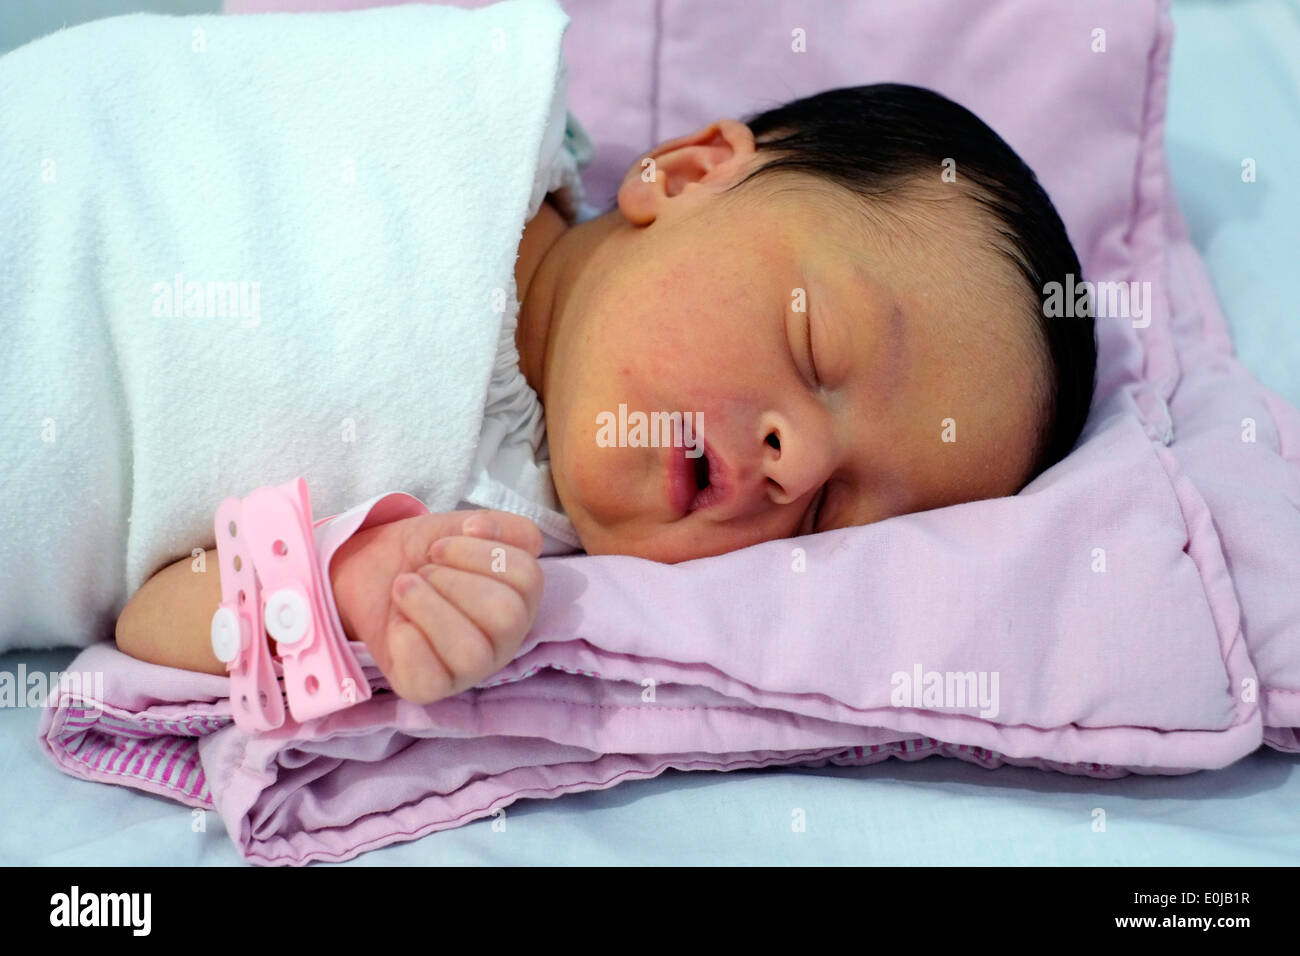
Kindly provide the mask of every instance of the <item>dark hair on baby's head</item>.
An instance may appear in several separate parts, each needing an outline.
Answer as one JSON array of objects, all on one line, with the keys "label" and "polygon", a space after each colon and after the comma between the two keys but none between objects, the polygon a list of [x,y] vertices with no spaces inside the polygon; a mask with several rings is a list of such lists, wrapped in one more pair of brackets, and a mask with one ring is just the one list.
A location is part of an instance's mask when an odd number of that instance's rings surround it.
[{"label": "dark hair on baby's head", "polygon": [[955,161],[956,181],[986,211],[1002,241],[996,245],[1018,268],[1037,306],[1036,324],[1049,357],[1047,398],[1028,481],[1066,456],[1075,444],[1087,418],[1093,394],[1097,356],[1095,328],[1091,317],[1049,318],[1043,306],[1045,285],[1055,281],[1065,285],[1067,273],[1082,282],[1081,267],[1060,217],[1033,172],[995,132],[970,111],[933,91],[903,84],[880,84],[830,90],[744,118],[755,138],[760,161],[766,151],[773,156],[730,187],[729,192],[758,177],[780,171],[802,173],[832,182],[866,199],[878,199],[918,177],[939,177],[945,160]]}]

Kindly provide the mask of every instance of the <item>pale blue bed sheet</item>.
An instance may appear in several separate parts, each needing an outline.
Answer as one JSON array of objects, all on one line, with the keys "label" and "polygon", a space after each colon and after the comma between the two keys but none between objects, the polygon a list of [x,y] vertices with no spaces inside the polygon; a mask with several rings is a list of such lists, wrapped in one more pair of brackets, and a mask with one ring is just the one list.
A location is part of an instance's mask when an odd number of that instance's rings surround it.
[{"label": "pale blue bed sheet", "polygon": [[[493,830],[490,819],[363,855],[344,865],[551,864],[640,865],[778,864],[1041,865],[1289,865],[1300,860],[1300,758],[1263,750],[1223,771],[1179,777],[1135,777],[1107,782],[1013,767],[992,771],[939,756],[911,764],[892,760],[871,767],[686,773],[671,771],[651,780],[623,783],[609,790],[518,802],[506,809],[505,830]],[[243,865],[216,814],[206,813],[206,832],[195,832],[193,811],[163,798],[65,776],[39,751],[35,741],[38,710],[0,709],[0,812],[0,863],[51,865]],[[46,671],[67,666],[74,653],[59,651],[4,656],[0,668],[14,670],[18,659]],[[1096,808],[1105,811],[1106,831],[1092,829]],[[791,826],[799,810],[806,825],[803,833]]]},{"label": "pale blue bed sheet", "polygon": [[[939,756],[915,763],[890,760],[872,767],[676,773],[600,791],[516,803],[507,809],[504,832],[484,821],[364,855],[346,865],[527,864],[875,864],[1292,865],[1300,863],[1300,757],[1263,750],[1224,770],[1177,777],[1131,777],[1111,782],[1017,768],[990,770]],[[1294,157],[1300,156],[1300,4],[1292,2],[1225,3],[1189,0],[1175,4],[1176,33],[1168,141],[1173,176],[1194,238],[1204,253],[1244,362],[1270,386],[1300,406],[1300,339],[1292,287],[1300,260],[1300,189]],[[36,740],[37,710],[0,708],[0,821],[0,864],[243,864],[216,814],[206,814],[206,832],[195,832],[191,810],[159,797],[68,777],[43,755]],[[0,671],[64,669],[75,650],[0,655]],[[1260,179],[1251,188],[1238,181],[1242,157],[1256,158]],[[1093,830],[1096,808],[1105,811],[1105,832]],[[800,810],[807,827],[799,833],[792,824]]]}]

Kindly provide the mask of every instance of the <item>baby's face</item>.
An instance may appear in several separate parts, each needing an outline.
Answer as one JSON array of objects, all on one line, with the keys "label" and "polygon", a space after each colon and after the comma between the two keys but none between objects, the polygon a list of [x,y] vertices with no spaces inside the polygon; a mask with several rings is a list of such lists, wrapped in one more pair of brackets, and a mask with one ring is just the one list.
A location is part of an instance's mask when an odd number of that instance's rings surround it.
[{"label": "baby's face", "polygon": [[[565,232],[556,245],[543,397],[556,490],[588,553],[623,553],[669,562],[726,552],[763,541],[853,525],[970,500],[1016,493],[1027,473],[1041,411],[1037,352],[1015,269],[987,246],[987,230],[968,198],[944,192],[938,168],[924,198],[902,199],[897,216],[869,216],[832,189],[801,179],[758,180],[725,202],[719,193],[751,164],[753,141],[744,125],[724,121],[657,152],[657,182],[643,182],[639,163],[623,182],[618,208]],[[711,494],[687,512],[673,475],[695,476],[697,462],[684,447],[603,446],[600,421],[618,420],[620,404],[632,413],[681,412],[708,448]]]}]

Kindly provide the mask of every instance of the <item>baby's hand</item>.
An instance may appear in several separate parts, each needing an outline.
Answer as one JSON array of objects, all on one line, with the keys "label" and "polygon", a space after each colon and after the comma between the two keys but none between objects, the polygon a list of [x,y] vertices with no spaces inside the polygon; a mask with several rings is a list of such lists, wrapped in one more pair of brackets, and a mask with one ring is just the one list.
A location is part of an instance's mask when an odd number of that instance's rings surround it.
[{"label": "baby's hand", "polygon": [[530,519],[500,511],[461,511],[413,517],[366,529],[344,542],[331,562],[330,575],[341,622],[348,637],[364,642],[396,694],[417,704],[428,704],[470,688],[504,667],[515,655],[536,616],[544,579],[537,559],[542,547],[541,533]]}]

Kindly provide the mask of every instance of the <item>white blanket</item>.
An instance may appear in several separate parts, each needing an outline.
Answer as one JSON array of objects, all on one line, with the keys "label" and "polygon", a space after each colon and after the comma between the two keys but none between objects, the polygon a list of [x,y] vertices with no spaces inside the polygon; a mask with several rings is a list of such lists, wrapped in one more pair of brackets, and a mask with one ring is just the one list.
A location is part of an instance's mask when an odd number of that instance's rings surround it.
[{"label": "white blanket", "polygon": [[0,424],[4,461],[4,504],[0,525],[0,649],[89,643],[109,636],[124,601],[158,568],[212,543],[212,514],[223,498],[304,475],[316,517],[337,513],[377,493],[403,489],[436,511],[453,509],[469,483],[499,331],[516,310],[513,270],[562,64],[561,38],[569,19],[553,0],[511,0],[475,11],[414,5],[346,13],[208,17],[125,15],[58,32],[0,58]]}]

